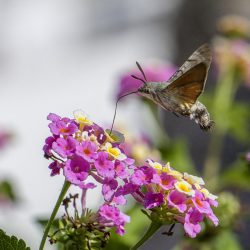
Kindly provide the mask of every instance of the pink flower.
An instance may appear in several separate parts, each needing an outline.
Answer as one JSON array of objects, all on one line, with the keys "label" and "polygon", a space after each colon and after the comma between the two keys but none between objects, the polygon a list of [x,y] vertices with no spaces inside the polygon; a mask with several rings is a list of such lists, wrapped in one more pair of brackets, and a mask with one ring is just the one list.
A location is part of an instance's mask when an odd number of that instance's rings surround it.
[{"label": "pink flower", "polygon": [[120,211],[117,207],[105,204],[100,207],[98,212],[99,214],[99,221],[104,225],[110,227],[116,227],[116,233],[120,235],[123,235],[125,232],[124,227],[126,223],[130,222],[130,217]]},{"label": "pink flower", "polygon": [[135,184],[140,185],[140,186],[145,184],[156,183],[158,184],[161,183],[161,179],[156,170],[150,167],[144,166],[143,167],[137,168],[134,172],[134,173],[131,177],[131,182]]},{"label": "pink flower", "polygon": [[193,203],[197,210],[201,213],[209,214],[211,211],[210,205],[208,201],[206,201],[204,195],[200,192],[197,190],[195,191],[195,195],[192,199]]},{"label": "pink flower", "polygon": [[118,160],[116,160],[115,163],[115,170],[116,176],[122,179],[128,178],[129,177],[129,173],[126,167],[125,163],[122,162]]},{"label": "pink flower", "polygon": [[97,145],[93,142],[89,141],[83,141],[81,145],[77,145],[76,148],[76,154],[83,157],[83,158],[89,162],[93,162],[97,155],[97,151],[98,149]]},{"label": "pink flower", "polygon": [[159,193],[147,193],[145,196],[145,201],[144,205],[146,209],[152,209],[152,208],[160,206],[163,202],[164,201],[164,197],[163,194]]},{"label": "pink flower", "polygon": [[51,113],[47,116],[47,120],[49,120],[53,122],[56,122],[60,120],[61,118],[61,117],[53,113]]},{"label": "pink flower", "polygon": [[206,217],[210,219],[213,223],[216,227],[217,226],[219,222],[218,218],[216,217],[212,210],[211,209],[210,213],[206,214]]},{"label": "pink flower", "polygon": [[43,146],[43,150],[46,157],[48,157],[52,156],[51,150],[52,148],[52,144],[56,141],[57,137],[49,136],[51,137],[47,137],[45,141],[45,145]]},{"label": "pink flower", "polygon": [[89,175],[90,165],[86,160],[79,156],[75,155],[72,158],[72,159],[67,160],[64,169],[64,174],[67,180],[73,184],[74,184],[80,187],[81,188],[83,188],[85,184],[84,185],[83,181],[86,180]]},{"label": "pink flower", "polygon": [[137,191],[138,191],[139,188],[138,185],[136,185],[132,183],[128,183],[130,182],[126,183],[122,186],[119,187],[116,192],[116,195],[126,195],[131,194]]},{"label": "pink flower", "polygon": [[113,178],[115,176],[114,163],[108,159],[108,154],[105,152],[100,152],[99,151],[98,156],[94,163],[97,171],[100,176],[108,178]]},{"label": "pink flower", "polygon": [[163,172],[160,176],[161,181],[160,182],[159,184],[163,189],[168,190],[172,188],[173,188],[174,184],[176,181],[176,180],[173,176],[166,174],[168,173]]},{"label": "pink flower", "polygon": [[176,190],[173,190],[169,193],[168,198],[168,202],[170,206],[170,207],[174,207],[180,211],[181,213],[185,212],[185,211],[187,208],[186,202],[187,200],[186,195]]},{"label": "pink flower", "polygon": [[114,196],[112,200],[112,204],[113,203],[117,205],[124,205],[128,202],[127,201],[123,195],[118,195],[120,196]]},{"label": "pink flower", "polygon": [[60,118],[60,116],[53,114],[49,114],[47,118],[47,119],[51,121],[51,122],[49,125],[50,130],[53,135],[65,135],[65,136],[74,134],[77,130],[78,128],[76,124],[68,118]]},{"label": "pink flower", "polygon": [[201,227],[199,223],[200,222],[203,220],[203,216],[199,211],[194,208],[190,208],[188,211],[188,212],[185,217],[185,221],[184,226],[185,232],[192,238],[196,237],[197,234],[201,231]]},{"label": "pink flower", "polygon": [[66,138],[68,139],[59,138],[55,141],[52,144],[52,149],[59,155],[64,158],[68,157],[66,156],[70,156],[74,153],[76,146],[76,140],[72,137],[70,136]]},{"label": "pink flower", "polygon": [[116,190],[118,186],[118,182],[114,179],[110,179],[106,178],[104,181],[102,188],[102,193],[105,200],[105,201],[109,201],[108,202],[112,200],[115,193],[115,189]]},{"label": "pink flower", "polygon": [[119,217],[117,222],[116,223],[116,233],[120,235],[124,235],[125,231],[125,227],[124,229],[125,224],[130,222],[130,217],[122,212],[120,211]]},{"label": "pink flower", "polygon": [[49,169],[51,169],[51,176],[54,176],[60,174],[60,170],[62,169],[64,165],[63,164],[58,162],[59,161],[55,161],[53,162],[49,165]]}]

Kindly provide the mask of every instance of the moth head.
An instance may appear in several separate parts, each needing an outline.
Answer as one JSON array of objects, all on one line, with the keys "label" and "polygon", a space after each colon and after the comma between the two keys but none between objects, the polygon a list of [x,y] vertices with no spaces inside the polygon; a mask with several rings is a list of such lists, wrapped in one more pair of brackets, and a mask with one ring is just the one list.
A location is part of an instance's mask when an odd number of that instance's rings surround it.
[{"label": "moth head", "polygon": [[143,86],[138,89],[138,91],[142,94],[148,94],[148,96],[151,92],[151,90],[147,83],[146,82]]},{"label": "moth head", "polygon": [[141,87],[138,90],[138,91],[142,96],[147,97],[151,99],[152,99],[153,95],[154,97],[156,93],[155,92],[155,88],[153,84],[154,83],[148,82],[146,83]]}]

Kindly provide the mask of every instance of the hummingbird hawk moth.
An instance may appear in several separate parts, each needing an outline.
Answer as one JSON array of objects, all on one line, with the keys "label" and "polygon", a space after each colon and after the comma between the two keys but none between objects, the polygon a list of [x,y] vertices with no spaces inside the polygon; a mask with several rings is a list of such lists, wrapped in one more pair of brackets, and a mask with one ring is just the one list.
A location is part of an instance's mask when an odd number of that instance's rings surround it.
[{"label": "hummingbird hawk moth", "polygon": [[164,82],[148,82],[144,73],[139,63],[137,61],[136,63],[144,79],[142,79],[136,76],[132,75],[132,77],[143,82],[145,84],[138,89],[139,94],[151,100],[164,109],[172,112],[177,116],[181,115],[194,120],[199,125],[201,129],[206,131],[211,129],[211,128],[214,123],[211,119],[207,109],[201,102],[197,101],[198,98],[204,90],[206,80],[211,61],[211,52],[210,48],[206,43],[193,52],[193,53],[176,72],[170,79]]}]

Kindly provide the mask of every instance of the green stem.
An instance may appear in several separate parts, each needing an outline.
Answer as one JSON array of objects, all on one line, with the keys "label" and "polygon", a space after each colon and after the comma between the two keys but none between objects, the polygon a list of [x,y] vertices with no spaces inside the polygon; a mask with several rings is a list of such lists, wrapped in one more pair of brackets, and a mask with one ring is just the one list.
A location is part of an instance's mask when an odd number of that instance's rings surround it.
[{"label": "green stem", "polygon": [[207,185],[212,189],[216,189],[218,184],[218,176],[220,168],[220,159],[221,153],[223,146],[223,140],[228,130],[228,125],[229,121],[227,116],[230,111],[231,106],[233,102],[237,87],[235,76],[236,76],[235,71],[233,67],[229,67],[227,71],[223,72],[220,76],[216,86],[214,99],[212,111],[213,116],[216,123],[214,130],[211,136],[209,145],[208,146],[208,151],[204,166],[204,176],[207,181]]},{"label": "green stem", "polygon": [[135,250],[137,249],[142,245],[162,226],[162,223],[154,221],[152,221],[146,233],[145,234],[130,250]]},{"label": "green stem", "polygon": [[46,226],[41,243],[40,244],[39,250],[43,250],[46,241],[47,235],[48,237],[49,230],[54,220],[60,206],[64,197],[70,186],[70,183],[65,180],[65,181],[60,194],[53,210],[49,220]]}]

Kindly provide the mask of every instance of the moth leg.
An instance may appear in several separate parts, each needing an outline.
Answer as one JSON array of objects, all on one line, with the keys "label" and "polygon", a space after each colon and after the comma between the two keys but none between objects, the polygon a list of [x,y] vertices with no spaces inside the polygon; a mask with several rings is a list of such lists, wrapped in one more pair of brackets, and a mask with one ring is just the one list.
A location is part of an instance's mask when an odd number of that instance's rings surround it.
[{"label": "moth leg", "polygon": [[171,236],[173,235],[173,231],[175,224],[174,222],[170,227],[168,231],[166,232],[161,233],[164,235]]},{"label": "moth leg", "polygon": [[179,118],[180,117],[176,112],[172,112],[173,114]]}]

